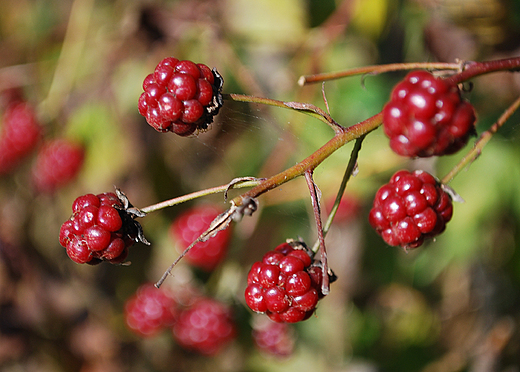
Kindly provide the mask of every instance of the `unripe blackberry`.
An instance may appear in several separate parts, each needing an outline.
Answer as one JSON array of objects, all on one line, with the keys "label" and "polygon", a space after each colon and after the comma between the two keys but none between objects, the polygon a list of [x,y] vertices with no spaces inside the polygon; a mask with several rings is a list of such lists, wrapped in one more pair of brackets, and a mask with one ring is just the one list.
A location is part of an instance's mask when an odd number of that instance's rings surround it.
[{"label": "unripe blackberry", "polygon": [[427,172],[417,170],[413,172],[402,170],[395,173],[388,184],[384,185],[377,191],[372,208],[369,214],[369,222],[379,235],[391,246],[400,246],[406,249],[420,247],[426,238],[434,237],[444,231],[446,223],[451,220],[453,209],[450,195],[443,190],[439,182]]},{"label": "unripe blackberry", "polygon": [[143,337],[152,337],[162,330],[170,327],[174,324],[178,314],[177,304],[172,294],[162,288],[158,289],[152,283],[146,283],[138,288],[135,294],[126,301],[124,314],[126,324],[131,331]]},{"label": "unripe blackberry", "polygon": [[222,92],[223,79],[216,70],[210,70],[205,64],[198,64],[185,60],[180,61],[172,57],[167,57],[157,65],[153,74],[149,74],[144,80],[143,85],[144,93],[139,97],[138,108],[141,115],[145,117],[149,125],[161,133],[170,131],[181,136],[188,136],[197,131],[206,130],[223,103]]},{"label": "unripe blackberry", "polygon": [[209,356],[217,354],[219,352],[236,337],[236,328],[229,308],[219,301],[209,298],[201,298],[186,309],[182,311],[173,327],[173,335],[178,344],[184,348],[190,350]]},{"label": "unripe blackberry", "polygon": [[35,188],[40,192],[51,193],[74,179],[79,172],[83,164],[84,158],[84,150],[82,146],[73,142],[62,139],[58,139],[46,143],[39,152],[32,169],[32,177]]},{"label": "unripe blackberry", "polygon": [[[314,312],[319,299],[323,297],[321,289],[322,271],[320,262],[313,261],[314,255],[307,246],[300,242],[289,240],[264,255],[262,261],[254,263],[248,274],[248,285],[245,291],[245,297],[246,303],[251,310],[260,313],[266,313],[269,318],[275,322],[294,323],[308,319]],[[334,278],[330,277],[332,283]]]},{"label": "unripe blackberry", "polygon": [[457,85],[448,83],[441,78],[434,77],[431,73],[421,70],[411,72],[399,83],[393,89],[390,100],[383,109],[383,125],[385,133],[390,139],[390,148],[399,155],[413,157],[424,157],[445,155],[454,153],[466,145],[470,136],[475,134],[475,113],[472,105],[462,99]]},{"label": "unripe blackberry", "polygon": [[[182,252],[205,231],[210,227],[211,223],[222,211],[214,206],[210,205],[201,205],[185,211],[174,220],[170,228],[171,235],[179,251]],[[206,241],[195,244],[184,258],[192,265],[208,272],[214,270],[224,259],[228,249],[231,238],[231,229],[229,228],[220,231]]]},{"label": "unripe blackberry", "polygon": [[144,217],[143,213],[132,207],[123,193],[117,190],[118,195],[111,193],[105,193],[96,195],[88,194],[78,197],[73,203],[72,207],[73,215],[63,223],[60,229],[59,240],[61,245],[66,248],[67,255],[76,263],[81,263],[97,264],[104,260],[113,263],[122,263],[128,255],[128,248],[139,241],[145,244],[149,244],[143,236],[141,225],[133,218],[138,217]]}]

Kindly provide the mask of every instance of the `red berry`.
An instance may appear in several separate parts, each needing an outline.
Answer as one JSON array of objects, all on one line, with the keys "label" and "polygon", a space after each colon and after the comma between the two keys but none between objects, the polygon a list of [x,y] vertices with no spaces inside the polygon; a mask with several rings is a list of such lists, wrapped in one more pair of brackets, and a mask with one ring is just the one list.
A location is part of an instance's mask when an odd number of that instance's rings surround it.
[{"label": "red berry", "polygon": [[4,113],[2,131],[0,134],[0,174],[4,174],[13,170],[23,158],[25,158],[36,146],[41,137],[42,130],[32,106],[27,103],[18,101],[15,101],[9,105]]},{"label": "red berry", "polygon": [[295,335],[289,324],[274,322],[266,318],[257,318],[253,325],[252,336],[256,346],[263,352],[272,355],[280,357],[286,357],[292,354],[295,342]]},{"label": "red berry", "polygon": [[222,105],[222,88],[223,80],[216,70],[212,71],[205,64],[198,64],[185,60],[181,61],[171,57],[166,57],[156,67],[153,74],[149,74],[144,80],[143,85],[144,93],[139,97],[138,104],[139,113],[146,118],[148,124],[158,131],[163,132],[171,131],[181,136],[188,136],[197,131],[205,130],[212,121]]},{"label": "red berry", "polygon": [[424,239],[434,237],[443,231],[446,223],[452,218],[452,204],[450,196],[443,190],[437,180],[429,174],[423,171],[410,172],[403,170],[394,174],[389,183],[381,187],[376,194],[372,208],[369,214],[369,221],[371,225],[383,238],[387,244],[407,248],[415,248],[423,244]]},{"label": "red berry", "polygon": [[135,294],[126,301],[124,314],[126,324],[130,330],[139,335],[145,337],[150,337],[155,335],[162,330],[173,326],[178,314],[177,304],[172,294],[165,290],[156,288],[153,284],[148,283],[139,287]]},{"label": "red berry", "polygon": [[136,216],[127,211],[118,196],[113,193],[105,193],[97,195],[89,194],[77,197],[72,206],[73,215],[61,225],[59,238],[60,244],[65,247],[68,255],[74,262],[95,264],[104,260],[114,263],[120,263],[128,256],[128,248],[138,241],[149,244],[142,235],[142,230],[140,224],[132,219]]},{"label": "red berry", "polygon": [[[188,210],[181,214],[172,224],[170,228],[171,235],[177,246],[179,251],[183,251],[205,231],[208,229],[211,223],[222,211],[214,206],[206,205],[202,205]],[[231,236],[231,231],[229,228],[219,232],[214,236],[204,242],[200,242],[194,245],[185,257],[188,262],[194,266],[206,271],[212,271],[224,258],[227,252]]]},{"label": "red berry", "polygon": [[188,308],[182,311],[179,316],[177,321],[173,327],[173,335],[178,344],[186,349],[191,350],[206,355],[214,355],[219,352],[236,337],[236,329],[229,309],[222,303],[216,300],[208,298],[203,298],[198,300]]},{"label": "red berry", "polygon": [[83,164],[84,158],[84,150],[82,146],[67,140],[60,139],[49,142],[42,147],[33,166],[32,173],[33,181],[37,191],[50,193],[72,181],[78,174]]},{"label": "red berry", "polygon": [[383,110],[383,124],[385,133],[390,139],[390,146],[397,154],[412,157],[424,157],[445,155],[454,153],[466,145],[470,136],[475,133],[475,114],[472,105],[462,99],[458,87],[425,71],[413,71],[407,75],[403,81],[396,85],[392,92],[390,101],[386,104]]},{"label": "red berry", "polygon": [[312,263],[313,256],[310,250],[301,242],[289,241],[278,246],[272,251],[265,254],[262,261],[254,263],[248,274],[248,285],[245,291],[245,301],[249,308],[255,312],[264,313],[273,321],[292,323],[308,319],[314,312],[319,299],[324,296],[321,291],[321,268],[319,272],[320,278],[317,279],[319,263]]}]

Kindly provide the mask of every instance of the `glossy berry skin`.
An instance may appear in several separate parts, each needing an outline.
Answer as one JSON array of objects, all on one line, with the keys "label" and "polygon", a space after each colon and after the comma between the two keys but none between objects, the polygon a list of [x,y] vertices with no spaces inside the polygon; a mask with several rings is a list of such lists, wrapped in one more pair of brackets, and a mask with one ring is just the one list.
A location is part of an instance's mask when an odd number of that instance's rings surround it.
[{"label": "glossy berry skin", "polygon": [[272,251],[265,254],[262,260],[253,264],[248,274],[248,285],[245,291],[245,297],[246,303],[250,309],[258,313],[265,313],[272,321],[284,323],[295,323],[308,319],[314,312],[319,299],[323,297],[321,290],[321,284],[322,272],[319,263],[313,263],[313,256],[311,251],[300,242],[289,241],[278,246]]},{"label": "glossy berry skin", "polygon": [[161,133],[170,131],[181,136],[188,136],[197,131],[206,130],[222,105],[222,91],[223,80],[216,70],[210,70],[205,64],[196,64],[191,61],[167,57],[156,66],[154,73],[150,74],[144,79],[143,86],[144,91],[139,98],[138,105],[139,113],[146,118],[149,125]]},{"label": "glossy berry skin", "polygon": [[383,108],[383,125],[385,133],[390,139],[390,148],[399,155],[411,157],[424,157],[445,155],[454,153],[466,145],[470,136],[475,134],[475,113],[472,105],[461,98],[460,91],[456,85],[447,83],[444,79],[434,77],[431,73],[424,71],[413,71],[406,76],[404,80],[396,85],[392,91],[390,100]]},{"label": "glossy berry skin", "polygon": [[274,322],[267,318],[262,318],[261,321],[256,322],[253,326],[252,335],[255,345],[261,352],[278,357],[285,357],[290,356],[293,352],[295,341],[295,335],[290,325],[286,323],[280,323]]},{"label": "glossy berry skin", "polygon": [[413,172],[402,170],[395,173],[388,184],[384,185],[377,191],[369,217],[369,223],[384,240],[388,244],[392,246],[400,246],[406,249],[415,248],[423,244],[425,239],[434,237],[444,231],[446,224],[451,219],[453,210],[451,197],[442,189],[438,181],[427,172],[417,170]]},{"label": "glossy berry skin", "polygon": [[74,142],[63,139],[58,139],[47,142],[39,151],[37,157],[32,169],[32,176],[34,185],[37,191],[45,193],[51,193],[73,180],[80,171],[84,161],[84,148],[80,145]]},{"label": "glossy berry skin", "polygon": [[128,254],[128,248],[140,239],[140,226],[125,209],[120,199],[113,193],[103,193],[98,195],[88,194],[76,198],[72,206],[73,215],[61,225],[59,238],[60,244],[65,248],[70,259],[77,263],[97,264],[104,260],[116,264],[124,261]]},{"label": "glossy berry skin", "polygon": [[[187,210],[177,217],[173,222],[170,228],[171,235],[179,251],[182,252],[205,231],[208,229],[211,223],[223,210],[211,205],[202,205]],[[214,270],[222,261],[227,253],[231,238],[231,229],[229,228],[220,231],[215,235],[204,242],[200,242],[194,245],[185,257],[186,261],[192,265],[207,272]]]},{"label": "glossy berry skin", "polygon": [[37,120],[35,112],[32,106],[25,102],[13,101],[6,109],[3,116],[2,127],[2,131],[0,134],[0,175],[11,172],[20,162],[24,158],[32,152],[36,147],[41,137],[42,131],[39,121]]},{"label": "glossy berry skin", "polygon": [[177,304],[172,294],[162,288],[158,289],[152,283],[146,283],[139,287],[135,294],[126,301],[124,310],[125,322],[128,328],[136,334],[142,337],[151,337],[163,330],[169,328],[174,324],[178,314]]},{"label": "glossy berry skin", "polygon": [[173,327],[173,334],[174,338],[179,345],[184,348],[204,355],[211,356],[218,353],[236,337],[236,328],[229,308],[219,301],[209,298],[201,298],[188,308],[182,310],[176,322]]}]

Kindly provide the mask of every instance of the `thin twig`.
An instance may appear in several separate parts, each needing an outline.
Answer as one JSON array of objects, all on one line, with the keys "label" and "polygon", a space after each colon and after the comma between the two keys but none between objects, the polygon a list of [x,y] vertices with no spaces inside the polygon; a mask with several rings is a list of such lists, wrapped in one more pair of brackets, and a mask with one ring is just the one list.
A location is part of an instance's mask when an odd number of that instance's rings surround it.
[{"label": "thin twig", "polygon": [[[362,143],[366,135],[364,135],[359,138],[356,141],[353,149],[341,183],[338,191],[336,197],[334,204],[325,223],[323,227],[323,234],[325,238],[332,224],[334,218],[337,212],[340,203],[348,182],[354,171],[357,164],[358,155],[362,145]],[[319,247],[319,241],[317,241],[312,249],[315,253]]]},{"label": "thin twig", "polygon": [[473,162],[481,154],[482,150],[492,137],[504,124],[520,106],[520,97],[518,97],[504,112],[499,118],[487,131],[483,132],[475,143],[474,147],[468,152],[454,168],[453,167],[446,176],[442,178],[441,183],[446,184],[450,182],[459,172]]},{"label": "thin twig", "polygon": [[241,188],[253,187],[259,185],[263,179],[257,179],[253,178],[246,181],[242,181],[236,182],[236,178],[227,184],[206,189],[195,192],[171,199],[146,207],[139,209],[143,212],[148,213],[159,210],[164,208],[173,206],[198,198],[222,192],[227,193],[230,189]]},{"label": "thin twig", "polygon": [[343,71],[300,76],[298,81],[298,85],[303,86],[309,84],[342,78],[352,76],[366,74],[376,75],[377,74],[393,71],[400,71],[405,70],[420,69],[457,70],[461,69],[462,62],[456,63],[434,63],[425,62],[421,63],[400,63],[381,65],[366,66]]},{"label": "thin twig", "polygon": [[336,132],[338,131],[338,127],[342,127],[320,108],[310,103],[290,102],[283,101],[267,98],[253,96],[240,94],[223,94],[223,98],[229,100],[240,102],[262,104],[277,107],[296,110],[318,119],[331,127]]},{"label": "thin twig", "polygon": [[321,290],[324,296],[330,293],[328,262],[323,231],[321,217],[321,211],[317,187],[313,179],[313,170],[309,168],[305,173],[306,182],[310,192],[311,200],[317,229],[319,244],[319,248],[320,260],[322,264],[322,286]]}]

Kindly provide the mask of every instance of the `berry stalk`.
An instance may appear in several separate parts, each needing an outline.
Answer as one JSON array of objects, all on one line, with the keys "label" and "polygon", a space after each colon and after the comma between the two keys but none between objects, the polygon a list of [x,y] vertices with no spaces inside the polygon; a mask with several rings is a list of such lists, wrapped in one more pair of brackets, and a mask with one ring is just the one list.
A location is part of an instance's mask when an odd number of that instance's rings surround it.
[{"label": "berry stalk", "polygon": [[[324,237],[325,237],[332,224],[340,203],[348,182],[351,176],[354,172],[357,164],[358,155],[362,145],[362,143],[366,135],[357,138],[355,143],[346,169],[343,178],[336,196],[335,202],[323,227],[323,233]],[[318,251],[319,245],[319,241],[317,241],[312,250],[314,252]]]},{"label": "berry stalk", "polygon": [[310,75],[304,75],[299,78],[298,83],[301,86],[324,81],[365,74],[375,75],[387,72],[396,71],[400,71],[417,69],[444,70],[461,70],[463,66],[462,61],[457,63],[431,63],[427,62],[421,63],[398,63],[382,65],[376,65],[360,67],[338,72],[322,73]]},{"label": "berry stalk", "polygon": [[334,137],[308,157],[295,165],[263,181],[257,186],[245,193],[237,197],[232,200],[235,206],[243,205],[243,201],[253,199],[268,191],[277,187],[299,176],[303,176],[306,171],[315,169],[318,166],[333,153],[342,146],[351,141],[359,138],[378,128],[382,123],[382,114],[381,112],[357,124],[347,128],[343,128],[341,132],[336,134]]},{"label": "berry stalk", "polygon": [[492,137],[504,124],[520,106],[520,96],[504,112],[496,122],[486,131],[481,134],[474,146],[447,175],[442,178],[441,182],[445,184],[449,183],[460,171],[468,166],[481,155],[482,150]]},{"label": "berry stalk", "polygon": [[227,99],[233,101],[250,103],[263,104],[271,106],[301,111],[323,122],[328,125],[337,133],[341,132],[343,127],[333,120],[331,116],[315,105],[307,103],[293,102],[287,102],[273,99],[254,96],[239,94],[235,94],[223,94],[223,99]]},{"label": "berry stalk", "polygon": [[448,82],[457,84],[468,80],[474,77],[494,72],[504,71],[508,71],[512,72],[516,71],[520,71],[520,57],[516,57],[514,58],[510,58],[498,60],[494,60],[481,62],[473,62],[467,63],[463,71],[447,78],[446,79]]},{"label": "berry stalk", "polygon": [[244,188],[256,186],[260,183],[260,180],[252,179],[247,179],[249,180],[238,182],[232,182],[227,184],[206,189],[198,191],[174,198],[146,207],[140,209],[143,213],[148,213],[163,209],[169,207],[202,197],[223,192],[227,194],[227,191],[232,188]]}]

